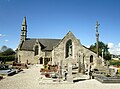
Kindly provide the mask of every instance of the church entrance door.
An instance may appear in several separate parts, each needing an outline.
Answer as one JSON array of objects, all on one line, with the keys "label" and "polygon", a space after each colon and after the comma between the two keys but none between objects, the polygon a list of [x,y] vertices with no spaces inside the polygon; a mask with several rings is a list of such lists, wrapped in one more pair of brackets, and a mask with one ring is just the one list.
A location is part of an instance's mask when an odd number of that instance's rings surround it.
[{"label": "church entrance door", "polygon": [[91,55],[90,58],[90,63],[94,62],[93,61],[93,55]]},{"label": "church entrance door", "polygon": [[42,57],[38,60],[40,60],[40,64],[43,64],[43,58]]}]

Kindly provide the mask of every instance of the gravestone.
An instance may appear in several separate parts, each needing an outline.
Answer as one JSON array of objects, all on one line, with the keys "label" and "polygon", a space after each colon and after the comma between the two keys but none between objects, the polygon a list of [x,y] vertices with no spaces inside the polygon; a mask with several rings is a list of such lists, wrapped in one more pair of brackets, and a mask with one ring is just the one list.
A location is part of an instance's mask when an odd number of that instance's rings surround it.
[{"label": "gravestone", "polygon": [[102,68],[103,68],[102,61],[100,58],[96,58],[95,65],[95,69],[99,69],[98,70]]},{"label": "gravestone", "polygon": [[79,58],[78,65],[78,73],[81,73],[81,63]]},{"label": "gravestone", "polygon": [[68,68],[67,81],[73,83],[73,82],[72,69],[71,58],[69,56]]},{"label": "gravestone", "polygon": [[110,73],[110,69],[108,68],[106,68],[106,74],[109,75]]},{"label": "gravestone", "polygon": [[60,60],[59,67],[59,78],[62,78],[62,60]]},{"label": "gravestone", "polygon": [[111,76],[115,76],[115,70],[114,69],[110,69],[110,74]]},{"label": "gravestone", "polygon": [[88,74],[87,75],[89,79],[91,78],[90,74],[91,68],[91,64],[89,64],[88,67]]},{"label": "gravestone", "polygon": [[67,81],[72,83],[73,81],[72,70],[72,66],[69,60],[68,67],[68,72],[67,77]]}]

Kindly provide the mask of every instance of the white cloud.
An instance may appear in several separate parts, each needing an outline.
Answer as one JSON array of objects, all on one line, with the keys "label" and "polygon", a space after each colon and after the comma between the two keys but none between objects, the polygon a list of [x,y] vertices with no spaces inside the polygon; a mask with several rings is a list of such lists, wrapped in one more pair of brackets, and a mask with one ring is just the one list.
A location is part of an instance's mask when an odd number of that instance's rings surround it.
[{"label": "white cloud", "polygon": [[5,40],[5,42],[8,42],[8,40]]},{"label": "white cloud", "polygon": [[120,43],[118,43],[118,47],[120,47]]},{"label": "white cloud", "polygon": [[91,46],[88,45],[85,47],[89,48]]},{"label": "white cloud", "polygon": [[0,38],[2,35],[3,34],[0,34]]},{"label": "white cloud", "polygon": [[115,47],[114,46],[114,44],[112,43],[108,43],[108,47],[111,48]]},{"label": "white cloud", "polygon": [[6,35],[0,34],[0,37],[2,37]]},{"label": "white cloud", "polygon": [[120,43],[117,44],[119,45],[115,45],[112,43],[108,43],[109,51],[112,55],[113,54],[120,55]]}]

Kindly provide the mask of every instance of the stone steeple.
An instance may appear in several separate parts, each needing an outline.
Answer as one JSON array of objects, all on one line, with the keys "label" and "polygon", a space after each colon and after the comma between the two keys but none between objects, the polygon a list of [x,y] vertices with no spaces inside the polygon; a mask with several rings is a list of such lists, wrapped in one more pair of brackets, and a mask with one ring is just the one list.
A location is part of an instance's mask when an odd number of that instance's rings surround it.
[{"label": "stone steeple", "polygon": [[23,20],[22,26],[21,29],[21,42],[26,40],[27,34],[27,27],[26,16],[25,16]]}]

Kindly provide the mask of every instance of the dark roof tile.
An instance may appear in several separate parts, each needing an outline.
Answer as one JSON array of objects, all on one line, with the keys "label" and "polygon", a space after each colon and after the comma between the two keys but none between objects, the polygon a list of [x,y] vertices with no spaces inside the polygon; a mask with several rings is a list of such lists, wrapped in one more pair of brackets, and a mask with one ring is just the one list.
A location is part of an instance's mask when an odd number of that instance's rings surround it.
[{"label": "dark roof tile", "polygon": [[41,46],[41,49],[45,51],[46,50],[52,50],[54,46],[55,46],[59,43],[61,39],[28,39],[24,41],[21,47],[21,50],[33,50],[33,48],[36,42],[36,40],[38,40]]}]

